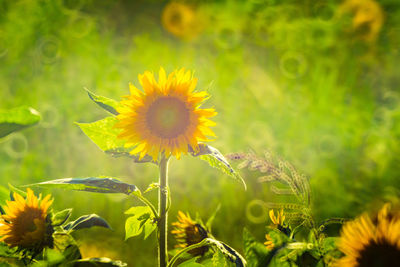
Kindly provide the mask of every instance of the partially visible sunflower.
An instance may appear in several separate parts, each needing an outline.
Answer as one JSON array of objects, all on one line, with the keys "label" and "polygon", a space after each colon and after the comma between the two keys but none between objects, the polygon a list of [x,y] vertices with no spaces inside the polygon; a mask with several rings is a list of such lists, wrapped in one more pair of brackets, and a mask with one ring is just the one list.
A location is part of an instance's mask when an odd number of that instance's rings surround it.
[{"label": "partially visible sunflower", "polygon": [[[207,230],[203,228],[200,224],[192,220],[189,214],[185,215],[183,212],[179,211],[178,214],[178,221],[171,224],[175,227],[171,232],[175,237],[178,243],[176,246],[178,248],[184,248],[189,246],[200,242],[209,236]],[[190,250],[189,253],[193,255],[203,255],[208,249],[206,246]]]},{"label": "partially visible sunflower", "polygon": [[265,239],[266,237],[266,242],[264,242],[264,244],[268,250],[273,250],[275,247],[275,245],[270,235],[271,234],[266,234]]},{"label": "partially visible sunflower", "polygon": [[116,110],[120,113],[116,118],[120,121],[114,126],[122,130],[118,137],[126,140],[125,147],[134,147],[130,154],[140,154],[140,159],[149,154],[156,161],[160,153],[164,153],[166,157],[172,155],[179,159],[182,153],[185,154],[189,151],[199,152],[199,142],[204,141],[211,141],[205,136],[216,136],[209,127],[216,124],[207,118],[211,118],[217,114],[213,108],[205,109],[200,108],[201,104],[208,98],[208,94],[204,91],[194,92],[197,83],[197,79],[193,77],[191,72],[183,69],[177,70],[167,75],[162,67],[159,72],[158,83],[155,79],[153,73],[146,71],[143,75],[139,75],[139,81],[143,88],[144,93],[130,84],[130,89],[131,95],[125,96],[125,100],[121,101],[121,106]]},{"label": "partially visible sunflower", "polygon": [[373,220],[368,214],[364,214],[352,221],[348,222],[343,226],[338,246],[339,250],[346,255],[334,264],[339,267],[357,267],[400,266],[400,211],[390,212],[390,204],[385,204]]},{"label": "partially visible sunflower", "polygon": [[339,7],[339,14],[352,14],[352,31],[358,36],[362,39],[368,42],[372,42],[376,40],[381,29],[383,24],[384,18],[383,11],[381,7],[376,1],[372,0],[347,0]]},{"label": "partially visible sunflower", "polygon": [[169,32],[181,39],[190,40],[194,38],[202,31],[203,27],[203,20],[200,15],[197,9],[193,6],[183,3],[185,2],[172,1],[167,4],[164,9],[162,13],[161,19],[163,27]]},{"label": "partially visible sunflower", "polygon": [[24,249],[32,249],[39,250],[45,247],[53,247],[53,242],[52,233],[54,232],[48,212],[49,208],[52,204],[51,195],[47,195],[43,200],[39,194],[39,198],[35,196],[32,190],[28,188],[26,200],[17,193],[13,193],[14,200],[5,202],[7,205],[3,207],[5,214],[0,216],[0,241],[3,241],[11,247],[17,247]]},{"label": "partially visible sunflower", "polygon": [[280,210],[280,213],[278,210],[276,217],[272,208],[269,212],[269,215],[271,220],[274,225],[279,226],[279,225],[283,226],[285,218],[285,216],[283,212],[283,209]]}]

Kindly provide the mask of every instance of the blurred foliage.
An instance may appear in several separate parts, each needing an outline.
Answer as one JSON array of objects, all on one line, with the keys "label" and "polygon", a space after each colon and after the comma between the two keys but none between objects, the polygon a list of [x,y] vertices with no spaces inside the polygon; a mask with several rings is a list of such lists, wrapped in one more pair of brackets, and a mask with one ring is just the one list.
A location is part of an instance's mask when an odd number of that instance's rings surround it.
[{"label": "blurred foliage", "polygon": [[[14,1],[0,0],[0,109],[9,109],[23,105],[33,107],[41,113],[42,119],[37,126],[9,136],[0,142],[0,160],[1,186],[11,181],[15,186],[65,177],[82,177],[106,175],[122,178],[141,188],[156,180],[158,169],[131,163],[131,159],[115,159],[103,153],[87,139],[74,122],[89,122],[103,118],[103,111],[87,102],[84,86],[97,94],[116,99],[128,93],[128,82],[137,83],[136,75],[148,69],[157,71],[161,65],[169,71],[181,67],[195,70],[199,81],[198,87],[209,91],[212,96],[210,103],[218,111],[216,132],[219,138],[212,144],[223,153],[253,150],[261,153],[266,149],[276,152],[309,177],[314,200],[312,209],[317,221],[332,217],[350,217],[399,196],[400,180],[400,98],[399,85],[400,5],[397,0],[364,1],[377,8],[364,9],[360,1],[260,0],[179,1],[193,15],[173,15],[171,23],[176,23],[174,30],[166,28],[161,16],[168,5],[167,1],[22,0]],[[221,173],[190,157],[171,162],[170,185],[173,197],[171,217],[179,210],[196,210],[203,217],[213,212],[218,204],[222,204],[213,226],[214,234],[234,247],[240,249],[242,242],[240,231],[245,225],[259,242],[263,241],[265,222],[253,223],[245,216],[247,204],[252,200],[275,201],[270,186],[256,182],[259,175],[250,170],[242,170],[249,190],[243,191],[240,185],[230,179],[216,179]],[[146,256],[154,254],[155,235],[146,240],[130,239],[121,246],[125,233],[123,212],[133,205],[122,196],[60,191],[52,191],[57,201],[55,208],[74,207],[76,214],[97,213],[106,219],[116,232],[111,236],[93,230],[76,234],[83,240],[96,237],[98,242],[117,243],[119,258],[130,265],[153,266],[157,260]],[[148,197],[156,199],[156,192],[150,192]],[[190,35],[182,34],[188,29],[193,29]]]}]

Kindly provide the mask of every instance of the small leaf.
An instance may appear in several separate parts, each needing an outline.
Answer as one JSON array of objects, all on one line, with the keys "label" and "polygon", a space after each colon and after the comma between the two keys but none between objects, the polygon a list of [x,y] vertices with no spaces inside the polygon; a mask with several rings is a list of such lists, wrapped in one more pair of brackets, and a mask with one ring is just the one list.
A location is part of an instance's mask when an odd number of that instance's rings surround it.
[{"label": "small leaf", "polygon": [[141,234],[144,229],[144,240],[157,228],[157,226],[154,220],[154,217],[151,210],[148,206],[137,206],[131,208],[124,213],[132,216],[127,219],[125,225],[126,234],[125,239],[126,240],[131,237],[137,236]]},{"label": "small leaf", "polygon": [[89,98],[101,107],[112,114],[117,115],[119,114],[116,109],[120,105],[118,101],[105,97],[97,95],[93,93],[86,88],[84,89],[87,91]]},{"label": "small leaf", "polygon": [[53,213],[52,220],[52,225],[55,226],[59,226],[63,224],[67,221],[70,216],[72,212],[72,209],[66,209],[64,210],[63,210],[54,214]]},{"label": "small leaf", "polygon": [[160,187],[159,183],[151,183],[148,187],[144,192],[145,193],[152,191],[155,189],[159,188]]},{"label": "small leaf", "polygon": [[102,227],[106,228],[111,229],[111,228],[107,222],[102,218],[96,214],[88,214],[90,215],[85,215],[80,217],[76,220],[68,223],[67,225],[63,226],[63,229],[67,231],[72,231],[86,228],[90,228],[96,226]]},{"label": "small leaf", "polygon": [[117,137],[121,130],[114,127],[115,124],[118,120],[114,117],[105,117],[107,118],[90,123],[76,123],[87,136],[103,151],[108,154],[114,157],[127,157],[132,158],[134,162],[138,163],[142,163],[151,162],[155,163],[150,156],[145,156],[141,159],[139,159],[139,155],[133,155],[129,153],[132,149],[124,147],[125,141]]},{"label": "small leaf", "polygon": [[218,169],[226,174],[227,174],[236,180],[240,181],[243,185],[246,190],[246,184],[240,174],[235,171],[231,166],[226,159],[216,148],[209,146],[205,144],[199,144],[199,149],[200,149],[198,153],[195,153],[192,149],[190,152],[192,156],[197,157],[207,162],[211,166]]},{"label": "small leaf", "polygon": [[24,107],[19,107],[8,110],[0,110],[0,138],[4,137],[8,135],[13,132],[21,130],[25,128],[36,124],[40,121],[41,117],[38,111],[32,108],[23,106]]},{"label": "small leaf", "polygon": [[102,258],[90,258],[78,260],[74,261],[72,265],[70,266],[79,267],[86,267],[91,266],[95,267],[100,266],[105,267],[110,266],[114,266],[123,267],[127,266],[127,264],[121,261],[116,261],[105,257],[100,257]]},{"label": "small leaf", "polygon": [[209,232],[211,233],[212,228],[212,224],[216,216],[216,215],[220,209],[221,205],[222,204],[218,204],[217,208],[216,209],[208,219],[206,223],[206,227]]},{"label": "small leaf", "polygon": [[26,187],[34,186],[45,187],[53,187],[66,189],[73,190],[93,192],[102,193],[121,193],[129,195],[138,190],[136,186],[131,184],[125,183],[114,178],[106,177],[90,177],[86,178],[67,178],[54,180],[28,185]]}]

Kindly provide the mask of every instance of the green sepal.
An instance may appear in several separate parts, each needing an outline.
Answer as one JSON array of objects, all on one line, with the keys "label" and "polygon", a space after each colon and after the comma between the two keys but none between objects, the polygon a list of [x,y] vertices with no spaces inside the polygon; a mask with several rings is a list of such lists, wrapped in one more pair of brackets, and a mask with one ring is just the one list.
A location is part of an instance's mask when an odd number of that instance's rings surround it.
[{"label": "green sepal", "polygon": [[7,110],[0,110],[0,138],[7,136],[13,132],[21,130],[27,127],[32,126],[36,124],[40,121],[41,117],[38,111],[29,107],[23,106]]}]

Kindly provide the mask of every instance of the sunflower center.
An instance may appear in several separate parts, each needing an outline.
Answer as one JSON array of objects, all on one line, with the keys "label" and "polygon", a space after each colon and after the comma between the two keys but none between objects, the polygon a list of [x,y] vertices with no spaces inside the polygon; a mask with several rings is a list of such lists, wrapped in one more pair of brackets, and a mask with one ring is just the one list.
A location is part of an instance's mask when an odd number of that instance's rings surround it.
[{"label": "sunflower center", "polygon": [[41,210],[37,209],[28,208],[20,214],[16,219],[14,223],[15,231],[21,235],[22,235],[28,232],[32,232],[36,231],[37,227],[34,222],[35,219],[39,219],[43,216]]},{"label": "sunflower center", "polygon": [[357,258],[358,267],[369,267],[392,266],[399,266],[400,262],[400,248],[387,242],[383,241],[378,243],[372,242],[364,248],[361,252],[359,258]]},{"label": "sunflower center", "polygon": [[146,121],[148,126],[152,133],[159,137],[164,138],[173,138],[177,137],[182,134],[184,134],[187,128],[190,123],[190,115],[189,111],[184,102],[177,98],[173,97],[161,97],[153,102],[150,106],[147,112],[146,117]]}]

